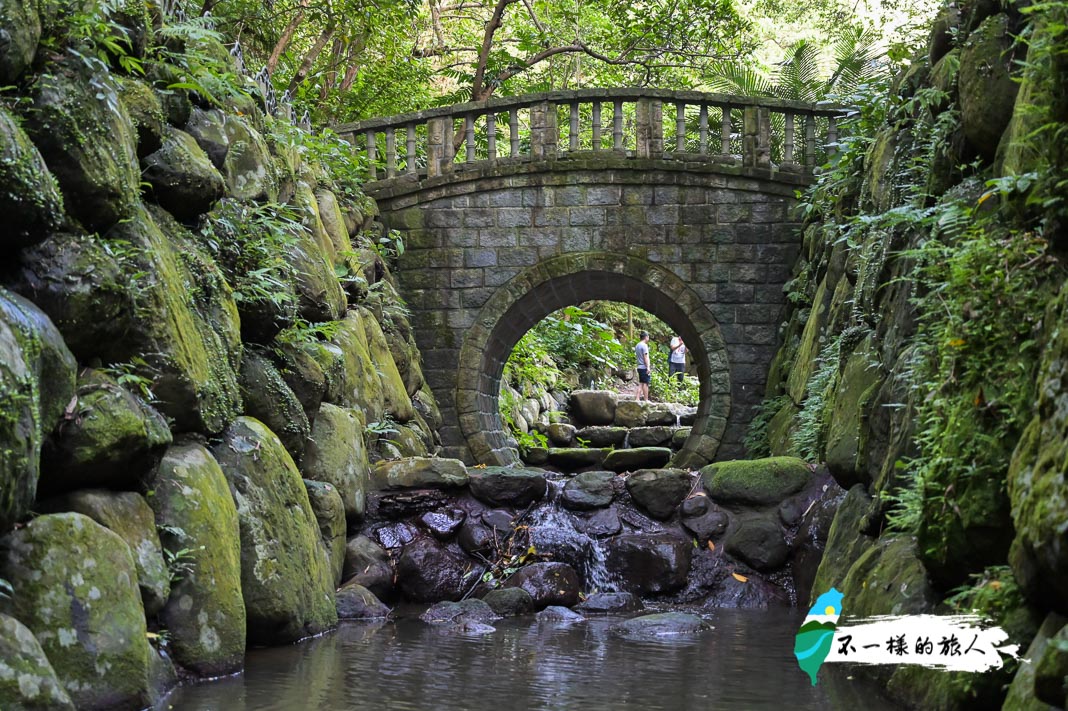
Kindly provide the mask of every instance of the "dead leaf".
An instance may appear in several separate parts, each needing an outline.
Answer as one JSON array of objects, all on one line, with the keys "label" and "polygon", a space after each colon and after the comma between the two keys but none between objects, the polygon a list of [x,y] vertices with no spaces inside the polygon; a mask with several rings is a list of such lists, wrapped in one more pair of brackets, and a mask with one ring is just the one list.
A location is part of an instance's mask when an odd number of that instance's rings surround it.
[{"label": "dead leaf", "polygon": [[708,549],[711,551],[715,551],[715,545],[713,541],[709,540],[707,546],[708,544]]},{"label": "dead leaf", "polygon": [[748,578],[735,572],[732,572],[732,577],[738,581],[744,583],[748,581]]}]

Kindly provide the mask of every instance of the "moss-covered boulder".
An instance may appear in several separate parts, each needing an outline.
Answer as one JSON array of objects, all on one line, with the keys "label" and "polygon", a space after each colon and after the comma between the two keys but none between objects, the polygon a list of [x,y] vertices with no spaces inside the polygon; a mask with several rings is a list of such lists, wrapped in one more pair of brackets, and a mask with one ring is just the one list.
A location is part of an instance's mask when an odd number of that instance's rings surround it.
[{"label": "moss-covered boulder", "polygon": [[294,460],[299,462],[303,456],[311,434],[311,426],[300,402],[276,368],[272,361],[259,351],[251,349],[245,351],[240,370],[240,385],[242,398],[244,402],[244,413],[259,420],[278,436]]},{"label": "moss-covered boulder", "polygon": [[137,573],[130,549],[118,535],[79,513],[43,515],[0,540],[0,576],[8,580],[15,591],[9,600],[0,600],[0,612],[12,615],[33,632],[75,705],[85,709],[141,709],[151,703],[150,665],[153,652],[148,644],[144,612],[137,589]]},{"label": "moss-covered boulder", "polygon": [[343,503],[337,489],[329,483],[304,479],[304,484],[319,528],[320,538],[329,565],[335,589],[341,582],[346,555],[346,517]]},{"label": "moss-covered boulder", "polygon": [[856,485],[849,490],[839,506],[831,524],[821,560],[814,579],[809,599],[813,600],[833,587],[842,590],[845,578],[853,564],[864,553],[874,545],[874,540],[862,532],[866,517],[872,506],[872,501],[862,485]]},{"label": "moss-covered boulder", "polygon": [[662,520],[668,519],[691,490],[693,483],[690,473],[679,469],[660,469],[656,470],[638,470],[625,479],[627,490],[636,503],[653,517]]},{"label": "moss-covered boulder", "polygon": [[130,117],[137,134],[137,156],[143,159],[161,148],[167,125],[167,117],[159,97],[145,81],[129,77],[117,77],[120,98]]},{"label": "moss-covered boulder", "polygon": [[1034,667],[1035,693],[1039,700],[1054,706],[1061,705],[1068,699],[1068,622],[1052,635]]},{"label": "moss-covered boulder", "polygon": [[866,419],[869,404],[878,392],[884,378],[872,337],[868,336],[847,359],[833,396],[833,407],[826,435],[825,458],[828,469],[841,487],[848,488],[857,483],[866,483],[866,467],[863,459],[868,431]]},{"label": "moss-covered boulder", "polygon": [[227,479],[237,508],[240,525],[242,574],[241,581],[247,616],[249,642],[263,644],[291,642],[327,630],[336,624],[333,575],[320,539],[318,524],[302,479],[290,456],[276,436],[256,419],[241,416],[228,427],[212,450]]},{"label": "moss-covered boulder", "polygon": [[1002,707],[1003,711],[1048,711],[1059,706],[1063,707],[1064,699],[1056,703],[1037,698],[1036,675],[1036,668],[1041,662],[1052,640],[1068,621],[1065,617],[1056,613],[1050,613],[1043,622],[1037,634],[1023,655]]},{"label": "moss-covered boulder", "polygon": [[362,409],[368,424],[382,421],[386,413],[386,404],[382,381],[379,376],[379,364],[372,357],[364,321],[374,317],[364,310],[354,310],[348,312],[340,323],[329,344],[334,349],[320,348],[316,356],[327,377],[327,390],[325,396],[327,401],[340,406]]},{"label": "moss-covered boulder", "polygon": [[338,253],[351,250],[350,235],[336,196],[333,192],[324,188],[318,188],[314,193],[322,226]]},{"label": "moss-covered boulder", "polygon": [[742,460],[713,463],[701,469],[704,486],[710,497],[715,500],[733,504],[764,506],[779,503],[802,489],[812,476],[807,464],[802,460],[790,457],[773,457],[756,460]]},{"label": "moss-covered boulder", "polygon": [[547,463],[563,471],[572,471],[592,467],[600,467],[604,464],[606,456],[610,453],[608,449],[600,448],[565,447],[552,447],[547,450]]},{"label": "moss-covered boulder", "polygon": [[743,516],[728,532],[725,542],[725,551],[758,571],[769,572],[781,567],[786,560],[789,552],[781,526],[773,516]]},{"label": "moss-covered boulder", "polygon": [[633,471],[644,469],[653,469],[662,467],[668,464],[672,455],[672,449],[665,447],[640,447],[636,448],[608,451],[603,460],[604,468],[618,472]]},{"label": "moss-covered boulder", "polygon": [[351,408],[342,408],[324,402],[320,407],[311,430],[311,438],[301,464],[301,470],[306,478],[331,484],[341,497],[346,517],[358,521],[366,510],[366,494],[370,481],[370,466],[363,436],[365,425],[362,412]]},{"label": "moss-covered boulder", "polygon": [[313,422],[318,412],[326,390],[326,374],[314,355],[318,349],[313,346],[286,342],[276,340],[270,352],[275,359],[278,372],[300,403],[309,422]]},{"label": "moss-covered boulder", "polygon": [[[63,200],[57,184],[37,149],[12,115],[0,106],[0,210],[6,217],[6,227],[0,242],[0,251],[8,253],[41,241],[53,230],[59,226],[63,218]],[[0,15],[5,5],[11,2],[0,2]],[[0,66],[3,61],[0,49]]]},{"label": "moss-covered boulder", "polygon": [[613,483],[616,476],[614,472],[600,471],[592,471],[579,474],[568,480],[564,487],[560,501],[564,507],[575,510],[588,510],[606,507],[611,503],[615,495]]},{"label": "moss-covered boulder", "polygon": [[242,669],[246,639],[246,615],[241,585],[241,554],[238,516],[227,482],[217,462],[203,445],[183,441],[169,448],[146,485],[149,492],[147,498],[162,533],[162,542],[178,565],[169,600],[160,617],[161,624],[169,632],[171,653],[176,663],[200,676],[216,676],[233,673]]},{"label": "moss-covered boulder", "polygon": [[173,418],[177,429],[217,433],[240,412],[241,405],[237,374],[242,352],[239,321],[231,290],[215,264],[168,214],[157,208],[154,212],[139,209],[133,218],[115,228],[115,237],[125,241],[123,267],[138,273],[126,288],[135,303],[132,328],[122,342],[125,360],[137,354],[143,360],[142,375],[151,378],[161,411]]},{"label": "moss-covered boulder", "polygon": [[287,247],[286,259],[293,267],[296,275],[299,316],[310,322],[320,322],[338,320],[344,315],[347,304],[347,299],[334,270],[333,263],[320,244],[307,234],[301,233],[297,240]]},{"label": "moss-covered boulder", "polygon": [[170,593],[170,573],[165,563],[153,511],[141,495],[133,492],[120,492],[97,489],[86,489],[73,492],[56,499],[47,501],[41,508],[55,512],[73,512],[85,515],[119,535],[129,547],[134,559],[141,596],[146,615],[151,618],[161,611]]},{"label": "moss-covered boulder", "polygon": [[65,61],[51,66],[52,72],[39,77],[32,111],[28,112],[27,129],[66,196],[66,209],[91,229],[105,231],[133,213],[138,201],[140,174],[136,153],[136,133],[129,116],[119,100],[113,83],[105,73],[90,73],[78,62]]},{"label": "moss-covered boulder", "polygon": [[545,496],[546,492],[546,478],[544,470],[500,467],[486,467],[481,469],[473,469],[468,472],[471,493],[477,498],[493,506],[510,506],[516,508],[523,508]]},{"label": "moss-covered boulder", "polygon": [[360,308],[360,315],[365,331],[369,354],[379,376],[386,413],[398,422],[405,423],[413,418],[413,407],[407,391],[407,387],[396,366],[387,341],[378,320],[367,310]]},{"label": "moss-covered boulder", "polygon": [[73,711],[74,707],[39,643],[28,628],[13,617],[0,614],[0,707],[25,711]]},{"label": "moss-covered boulder", "polygon": [[463,462],[456,459],[414,457],[376,463],[373,469],[371,480],[374,489],[436,488],[449,488],[465,486],[468,482],[469,478],[467,469]]},{"label": "moss-covered boulder", "polygon": [[35,497],[40,473],[40,454],[44,437],[57,423],[74,394],[75,361],[59,333],[45,314],[21,297],[0,287],[0,414],[0,493],[0,531],[7,530],[28,511]]},{"label": "moss-covered boulder", "polygon": [[253,200],[274,201],[279,198],[275,173],[269,150],[262,136],[245,118],[232,114],[227,114],[222,127],[228,143],[228,149],[221,166],[229,195],[240,200]]},{"label": "moss-covered boulder", "polygon": [[184,124],[184,128],[196,141],[218,170],[222,170],[229,148],[229,139],[225,130],[226,115],[224,111],[216,108],[206,109],[198,107],[192,107],[187,120]]},{"label": "moss-covered boulder", "polygon": [[915,538],[903,535],[888,535],[880,538],[859,556],[850,568],[840,588],[849,604],[849,615],[862,616],[919,614],[931,612],[937,598],[928,578],[926,570],[918,557]]},{"label": "moss-covered boulder", "polygon": [[0,49],[0,83],[11,85],[32,62],[35,56],[42,29],[35,3],[18,0],[0,0],[0,25],[4,32],[4,41]]},{"label": "moss-covered boulder", "polygon": [[1018,86],[1012,75],[1013,62],[1011,49],[1014,42],[1009,15],[1002,13],[987,18],[970,34],[962,47],[958,82],[961,119],[965,134],[972,146],[987,159],[993,159],[1002,136],[1011,119]]},{"label": "moss-covered boulder", "polygon": [[165,131],[161,147],[142,161],[144,180],[151,186],[151,197],[182,222],[193,222],[201,214],[207,212],[215,201],[222,197],[224,190],[223,178],[190,134],[168,126]]},{"label": "moss-covered boulder", "polygon": [[363,535],[358,535],[347,541],[343,574],[343,580],[364,586],[380,597],[387,597],[394,589],[395,576],[388,552],[375,542]]},{"label": "moss-covered boulder", "polygon": [[100,371],[85,369],[79,374],[75,400],[71,401],[60,422],[44,445],[42,452],[42,474],[40,489],[46,493],[99,486],[134,489],[172,439],[172,435],[163,416],[142,399],[118,385],[114,379]]}]

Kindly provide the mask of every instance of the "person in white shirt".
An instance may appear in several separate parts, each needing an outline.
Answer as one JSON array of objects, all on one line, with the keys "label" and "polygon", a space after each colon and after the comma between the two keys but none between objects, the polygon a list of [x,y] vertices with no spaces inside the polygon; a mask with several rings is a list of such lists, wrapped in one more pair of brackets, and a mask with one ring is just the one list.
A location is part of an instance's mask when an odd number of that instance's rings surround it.
[{"label": "person in white shirt", "polygon": [[636,400],[640,403],[643,399],[649,403],[649,385],[651,381],[650,373],[651,369],[649,350],[648,344],[650,336],[647,331],[640,332],[640,339],[635,348],[638,379],[639,383],[636,395]]},{"label": "person in white shirt", "polygon": [[678,381],[682,382],[686,366],[686,357],[687,349],[682,338],[677,335],[671,339],[670,345],[669,368],[669,377],[673,376],[677,376]]}]

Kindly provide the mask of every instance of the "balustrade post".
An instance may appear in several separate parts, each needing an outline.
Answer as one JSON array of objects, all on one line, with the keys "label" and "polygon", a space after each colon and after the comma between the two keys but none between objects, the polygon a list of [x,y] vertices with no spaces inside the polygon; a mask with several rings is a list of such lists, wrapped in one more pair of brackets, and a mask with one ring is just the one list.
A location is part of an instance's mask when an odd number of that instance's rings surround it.
[{"label": "balustrade post", "polygon": [[376,135],[375,131],[370,130],[366,132],[367,148],[367,153],[369,176],[370,180],[377,180],[377,158],[376,149],[377,151]]},{"label": "balustrade post", "polygon": [[554,156],[558,150],[559,136],[555,105],[548,101],[533,105],[530,109],[531,139],[531,155],[535,158],[545,158]]},{"label": "balustrade post", "polygon": [[636,156],[640,158],[660,158],[663,153],[663,133],[662,102],[657,99],[648,99],[644,98],[638,100],[636,107]]},{"label": "balustrade post", "polygon": [[417,172],[416,161],[416,127],[414,123],[407,124],[406,147],[406,166],[405,164],[406,173],[413,174]]},{"label": "balustrade post", "polygon": [[451,117],[433,118],[428,121],[427,140],[427,177],[434,177],[442,175],[445,156],[446,124],[451,125]]},{"label": "balustrade post", "polygon": [[806,171],[810,173],[814,171],[816,160],[815,118],[812,113],[806,113],[804,121],[804,164]]},{"label": "balustrade post", "polygon": [[386,164],[387,178],[391,178],[395,177],[397,172],[396,131],[395,127],[388,127],[386,133],[387,148],[386,157],[387,159]]},{"label": "balustrade post", "polygon": [[746,106],[743,112],[743,165],[747,167],[758,167],[765,168],[770,167],[770,112],[766,107]]}]

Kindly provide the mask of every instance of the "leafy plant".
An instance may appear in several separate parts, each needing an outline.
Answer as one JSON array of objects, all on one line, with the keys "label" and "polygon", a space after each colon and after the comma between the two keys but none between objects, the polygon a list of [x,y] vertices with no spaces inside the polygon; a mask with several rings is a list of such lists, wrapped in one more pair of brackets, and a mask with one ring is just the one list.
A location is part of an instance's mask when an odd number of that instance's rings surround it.
[{"label": "leafy plant", "polygon": [[0,598],[11,599],[14,595],[14,589],[10,582],[4,578],[0,578]]},{"label": "leafy plant", "polygon": [[141,357],[135,356],[130,361],[119,363],[113,363],[100,368],[100,370],[115,379],[120,386],[140,396],[147,402],[155,402],[156,396],[152,389],[155,380],[143,374],[152,370],[151,366]]}]

